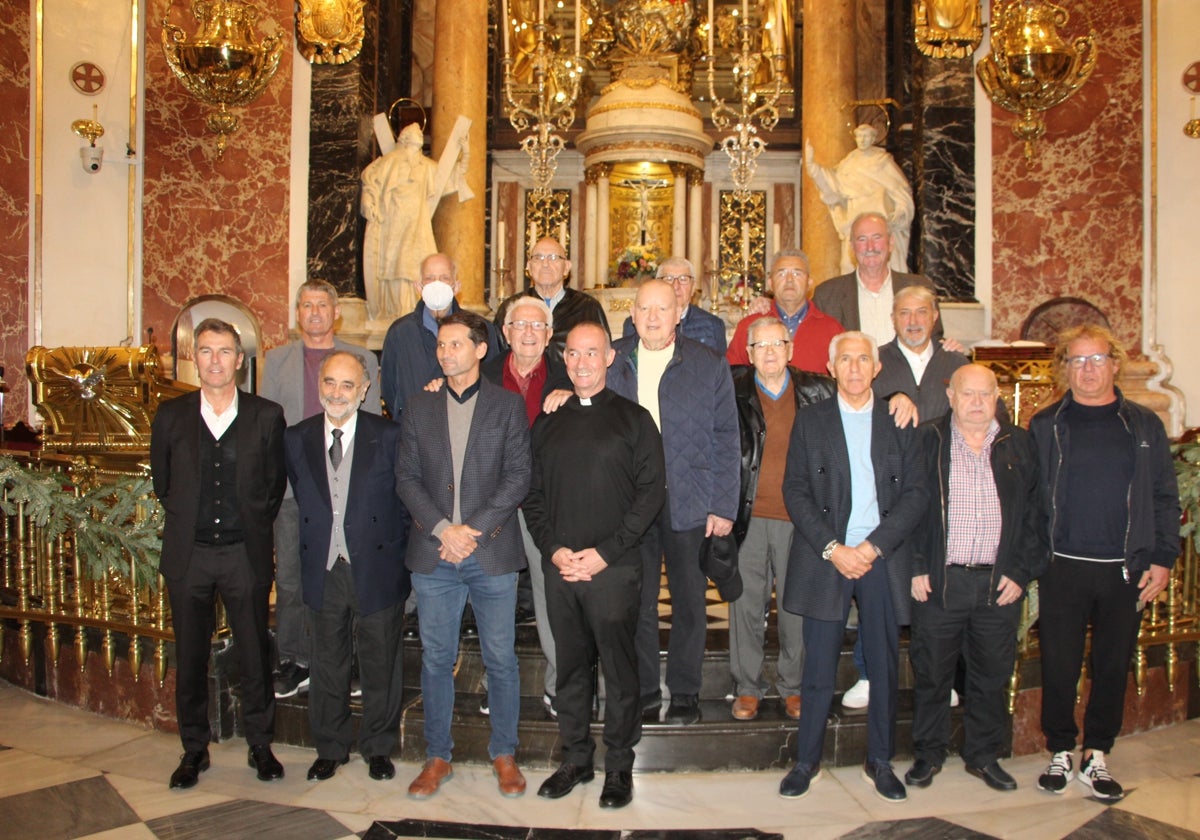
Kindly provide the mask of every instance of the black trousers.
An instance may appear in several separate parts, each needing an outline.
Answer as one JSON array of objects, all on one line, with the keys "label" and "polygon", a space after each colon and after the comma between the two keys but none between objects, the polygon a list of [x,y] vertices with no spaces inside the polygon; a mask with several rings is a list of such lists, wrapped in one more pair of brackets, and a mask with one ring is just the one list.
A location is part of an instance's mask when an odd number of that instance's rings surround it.
[{"label": "black trousers", "polygon": [[598,659],[606,684],[603,737],[606,748],[605,767],[606,771],[631,771],[634,759],[634,748],[641,738],[640,684],[635,644],[643,570],[638,566],[610,566],[589,581],[565,582],[556,566],[543,559],[548,614],[556,646],[556,706],[565,762],[583,767],[592,767],[595,745],[590,733],[592,702],[594,696],[593,669]]},{"label": "black trousers", "polygon": [[256,580],[243,544],[224,546],[197,545],[193,547],[191,559],[183,578],[166,579],[176,643],[176,712],[181,739],[185,751],[204,750],[211,739],[208,699],[208,667],[215,624],[215,599],[220,595],[231,630],[240,668],[240,684],[246,739],[252,747],[272,743],[275,706],[271,667],[268,627],[270,580]]},{"label": "black trousers", "polygon": [[311,612],[312,642],[308,706],[311,730],[319,758],[339,760],[348,756],[354,739],[349,705],[351,673],[356,630],[360,681],[362,688],[362,718],[358,736],[359,751],[364,758],[389,755],[397,744],[403,692],[402,663],[403,602],[366,615],[360,615],[350,564],[342,560],[325,573],[322,609]]},{"label": "black trousers", "polygon": [[1021,601],[1004,606],[997,605],[995,587],[1000,584],[991,567],[976,569],[948,566],[946,570],[944,608],[934,594],[925,602],[913,602],[910,655],[915,677],[915,705],[913,736],[915,757],[940,766],[945,761],[950,739],[950,693],[961,653],[966,657],[963,758],[968,767],[983,767],[998,759],[1007,725],[1006,687],[1013,668]]},{"label": "black trousers", "polygon": [[659,690],[659,628],[658,605],[660,574],[664,562],[671,603],[671,618],[665,683],[671,695],[699,695],[707,629],[706,601],[707,579],[700,567],[700,548],[704,539],[705,526],[675,532],[670,526],[669,501],[658,518],[643,538],[640,548],[643,566],[643,582],[637,639],[638,663],[642,695],[649,695]]},{"label": "black trousers", "polygon": [[1089,622],[1093,630],[1089,668],[1092,682],[1084,718],[1083,749],[1110,752],[1121,729],[1129,668],[1142,615],[1138,608],[1137,576],[1125,582],[1122,563],[1097,563],[1055,556],[1039,583],[1040,606],[1039,625],[1043,694],[1041,724],[1050,752],[1073,750],[1079,731],[1075,718],[1076,693]]}]

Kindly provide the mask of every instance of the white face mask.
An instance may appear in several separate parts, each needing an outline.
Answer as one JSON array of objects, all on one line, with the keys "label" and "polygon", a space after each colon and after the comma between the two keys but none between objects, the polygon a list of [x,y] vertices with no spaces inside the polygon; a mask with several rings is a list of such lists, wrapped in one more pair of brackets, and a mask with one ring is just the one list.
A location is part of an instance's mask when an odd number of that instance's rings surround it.
[{"label": "white face mask", "polygon": [[443,281],[433,281],[423,286],[422,292],[422,300],[429,309],[436,311],[441,311],[449,308],[453,300],[454,294],[452,287]]}]

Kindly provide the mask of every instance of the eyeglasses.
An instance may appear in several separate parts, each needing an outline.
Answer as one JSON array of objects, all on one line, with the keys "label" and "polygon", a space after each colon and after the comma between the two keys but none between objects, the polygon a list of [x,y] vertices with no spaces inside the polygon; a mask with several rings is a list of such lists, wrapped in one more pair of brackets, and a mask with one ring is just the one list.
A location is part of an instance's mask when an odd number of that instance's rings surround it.
[{"label": "eyeglasses", "polygon": [[658,278],[664,282],[672,284],[688,285],[695,281],[691,275],[665,275]]},{"label": "eyeglasses", "polygon": [[773,272],[773,277],[793,279],[802,279],[809,276],[809,272],[802,269],[792,268],[794,269],[780,269]]},{"label": "eyeglasses", "polygon": [[1100,353],[1068,357],[1066,361],[1072,368],[1081,369],[1090,362],[1093,367],[1101,367],[1107,365],[1112,354]]},{"label": "eyeglasses", "polygon": [[551,253],[537,253],[529,255],[529,262],[546,262],[555,263],[559,261],[565,261],[568,257]]},{"label": "eyeglasses", "polygon": [[774,340],[766,340],[747,344],[750,349],[760,349],[764,350],[770,348],[780,348],[792,343],[791,339],[778,339]]},{"label": "eyeglasses", "polygon": [[520,319],[508,322],[505,326],[510,326],[519,331],[523,331],[527,328],[536,331],[542,331],[548,328],[548,323],[541,321],[532,321]]}]

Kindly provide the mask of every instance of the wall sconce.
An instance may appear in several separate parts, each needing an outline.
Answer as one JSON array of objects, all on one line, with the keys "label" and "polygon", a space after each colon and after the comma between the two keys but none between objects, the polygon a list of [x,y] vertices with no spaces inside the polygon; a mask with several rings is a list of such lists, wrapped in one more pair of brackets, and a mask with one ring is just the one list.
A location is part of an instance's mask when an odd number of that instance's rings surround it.
[{"label": "wall sconce", "polygon": [[161,38],[165,55],[171,70],[189,92],[204,104],[216,107],[206,118],[206,126],[218,136],[218,157],[223,156],[228,136],[237,130],[240,120],[229,108],[248,104],[261,94],[277,71],[285,40],[283,33],[263,37],[256,44],[254,26],[260,14],[255,6],[236,0],[194,0],[191,11],[197,22],[196,32],[190,37],[163,17]]},{"label": "wall sconce", "polygon": [[103,159],[103,147],[96,147],[96,140],[103,136],[105,132],[103,127],[98,121],[98,107],[93,104],[93,114],[91,119],[81,119],[73,121],[70,129],[78,136],[89,141],[89,145],[80,148],[81,165],[87,174],[95,174],[101,167]]},{"label": "wall sconce", "polygon": [[971,55],[982,40],[983,31],[981,10],[979,0],[917,0],[913,7],[915,45],[921,53],[931,58],[956,59]]},{"label": "wall sconce", "polygon": [[991,43],[992,51],[977,64],[977,74],[986,93],[996,106],[1020,115],[1013,127],[1013,133],[1025,142],[1025,159],[1032,163],[1035,142],[1044,135],[1046,128],[1041,112],[1063,102],[1085,83],[1094,69],[1098,55],[1094,30],[1067,43],[1057,29],[1068,21],[1069,16],[1066,10],[1046,0],[1002,0],[993,7]]},{"label": "wall sconce", "polygon": [[1200,95],[1200,60],[1188,66],[1182,76],[1182,83],[1185,90],[1190,94],[1191,117],[1185,124],[1183,130],[1185,135],[1193,139],[1200,139],[1200,119],[1196,119],[1196,95]]}]

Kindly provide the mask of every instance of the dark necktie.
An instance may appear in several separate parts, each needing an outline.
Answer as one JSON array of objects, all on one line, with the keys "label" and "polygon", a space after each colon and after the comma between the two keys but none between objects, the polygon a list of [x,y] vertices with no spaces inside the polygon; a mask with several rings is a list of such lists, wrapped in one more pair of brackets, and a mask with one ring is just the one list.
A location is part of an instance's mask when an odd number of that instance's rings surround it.
[{"label": "dark necktie", "polygon": [[339,468],[343,458],[343,448],[341,439],[343,435],[343,430],[334,428],[331,432],[333,438],[333,442],[329,450],[330,461],[335,471]]}]

